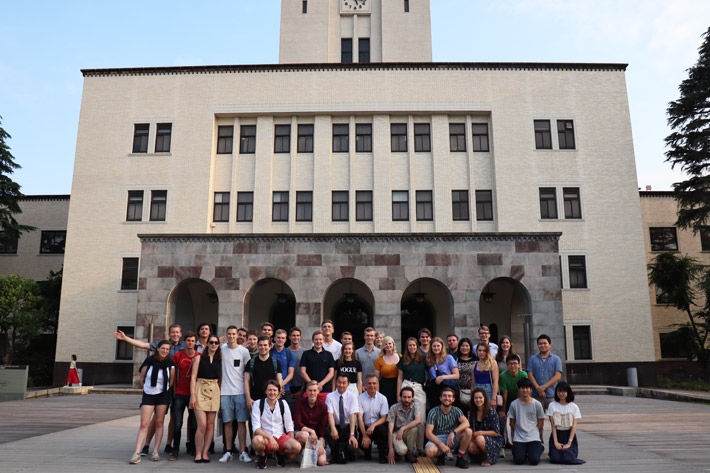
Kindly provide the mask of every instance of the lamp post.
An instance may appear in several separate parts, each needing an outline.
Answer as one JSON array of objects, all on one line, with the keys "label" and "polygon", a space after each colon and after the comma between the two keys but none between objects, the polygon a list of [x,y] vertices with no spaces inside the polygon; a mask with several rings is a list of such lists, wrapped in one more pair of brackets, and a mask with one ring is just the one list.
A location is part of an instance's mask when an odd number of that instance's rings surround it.
[{"label": "lamp post", "polygon": [[524,344],[525,360],[529,359],[531,355],[530,348],[531,350],[531,338],[530,340],[531,332],[531,326],[533,315],[532,313],[517,314],[523,322],[524,336]]}]

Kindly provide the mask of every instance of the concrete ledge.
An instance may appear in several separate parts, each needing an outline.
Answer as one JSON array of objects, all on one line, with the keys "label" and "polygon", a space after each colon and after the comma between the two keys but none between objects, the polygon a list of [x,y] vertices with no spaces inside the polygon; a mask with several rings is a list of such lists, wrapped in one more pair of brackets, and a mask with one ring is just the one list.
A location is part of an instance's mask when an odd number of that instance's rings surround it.
[{"label": "concrete ledge", "polygon": [[620,396],[624,396],[637,397],[638,388],[628,387],[613,386],[607,388],[608,394]]},{"label": "concrete ledge", "polygon": [[92,387],[92,394],[142,394],[142,389],[138,388],[109,387]]},{"label": "concrete ledge", "polygon": [[69,387],[63,387],[59,388],[60,394],[63,395],[87,395],[93,390],[93,386],[73,386]]},{"label": "concrete ledge", "polygon": [[679,391],[673,390],[666,390],[646,388],[637,388],[637,397],[658,399],[685,402],[689,402],[710,403],[710,393],[704,392]]},{"label": "concrete ledge", "polygon": [[25,399],[32,399],[59,395],[60,388],[50,388],[48,389],[44,389],[26,392]]}]

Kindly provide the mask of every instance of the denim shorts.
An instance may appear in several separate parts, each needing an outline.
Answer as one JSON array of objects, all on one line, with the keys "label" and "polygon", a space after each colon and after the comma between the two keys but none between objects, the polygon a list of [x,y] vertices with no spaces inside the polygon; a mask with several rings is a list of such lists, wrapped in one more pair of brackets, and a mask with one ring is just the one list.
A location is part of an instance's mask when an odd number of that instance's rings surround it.
[{"label": "denim shorts", "polygon": [[247,408],[245,394],[241,394],[239,395],[221,395],[220,400],[220,404],[223,422],[230,422],[236,419],[239,422],[246,422],[249,418],[249,414]]},{"label": "denim shorts", "polygon": [[[458,449],[460,444],[460,440],[457,434],[454,434],[454,436],[453,447],[451,448],[452,452],[456,452]],[[447,444],[448,434],[444,434],[442,435],[436,435],[437,439],[443,443],[443,444]],[[425,446],[425,447],[431,444],[438,447],[438,445],[433,442],[429,441]]]}]

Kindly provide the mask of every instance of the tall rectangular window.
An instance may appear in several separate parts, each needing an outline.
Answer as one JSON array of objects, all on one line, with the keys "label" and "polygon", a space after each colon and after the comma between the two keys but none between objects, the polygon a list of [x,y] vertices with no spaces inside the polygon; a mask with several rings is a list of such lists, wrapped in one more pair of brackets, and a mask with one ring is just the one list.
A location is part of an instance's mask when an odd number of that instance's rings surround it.
[{"label": "tall rectangular window", "polygon": [[541,219],[557,219],[557,213],[556,190],[555,188],[540,188],[539,191]]},{"label": "tall rectangular window", "polygon": [[688,344],[686,336],[682,332],[676,331],[659,334],[661,351],[661,358],[682,358],[687,359],[688,355]]},{"label": "tall rectangular window", "polygon": [[558,120],[557,123],[558,133],[559,149],[575,149],[575,145],[574,126],[572,120]]},{"label": "tall rectangular window", "polygon": [[280,191],[278,192],[273,192],[272,211],[272,221],[277,222],[284,222],[288,221],[289,192],[285,191]]},{"label": "tall rectangular window", "polygon": [[710,251],[710,226],[704,226],[700,228],[699,232],[701,244],[701,251]]},{"label": "tall rectangular window", "polygon": [[568,260],[569,274],[570,288],[587,288],[586,263],[586,257],[582,255],[569,255]]},{"label": "tall rectangular window", "polygon": [[580,188],[563,188],[563,194],[565,217],[567,219],[582,219],[581,210]]},{"label": "tall rectangular window", "polygon": [[233,140],[234,126],[218,126],[217,154],[231,154],[233,149]]},{"label": "tall rectangular window", "polygon": [[314,125],[310,124],[298,124],[298,142],[297,147],[298,153],[312,153],[314,145]]},{"label": "tall rectangular window", "polygon": [[414,140],[415,152],[431,152],[431,146],[430,123],[414,123]]},{"label": "tall rectangular window", "polygon": [[256,145],[256,125],[242,125],[240,128],[240,154],[254,154]]},{"label": "tall rectangular window", "polygon": [[333,124],[333,153],[349,152],[349,124]]},{"label": "tall rectangular window", "polygon": [[676,229],[675,227],[653,227],[649,229],[650,231],[651,251],[657,252],[672,251],[678,251],[678,245]]},{"label": "tall rectangular window", "polygon": [[433,220],[433,198],[432,191],[416,191],[416,217],[418,221],[429,221]]},{"label": "tall rectangular window", "polygon": [[341,38],[341,63],[353,63],[353,40],[350,38]]},{"label": "tall rectangular window", "polygon": [[392,219],[395,221],[405,221],[409,220],[409,214],[408,191],[392,191]]},{"label": "tall rectangular window", "polygon": [[348,221],[349,217],[349,195],[348,191],[332,191],[332,221]]},{"label": "tall rectangular window", "polygon": [[407,124],[393,123],[391,126],[391,152],[407,152]]},{"label": "tall rectangular window", "polygon": [[237,192],[237,222],[253,222],[253,192]]},{"label": "tall rectangular window", "polygon": [[473,148],[473,152],[488,152],[489,150],[488,124],[484,123],[473,123],[472,126]]},{"label": "tall rectangular window", "polygon": [[492,190],[478,190],[475,192],[476,200],[476,221],[493,221],[493,211]]},{"label": "tall rectangular window", "polygon": [[372,191],[356,191],[356,221],[373,221],[373,195]]},{"label": "tall rectangular window", "polygon": [[134,135],[132,153],[147,153],[148,151],[149,128],[149,124],[134,124]]},{"label": "tall rectangular window", "polygon": [[155,153],[162,152],[170,152],[171,142],[172,123],[158,123],[157,126],[155,148]]},{"label": "tall rectangular window", "polygon": [[275,125],[274,146],[274,153],[290,153],[290,137],[291,125]]},{"label": "tall rectangular window", "polygon": [[307,0],[303,0],[302,3],[302,13],[305,14],[307,13],[308,5],[308,4]]},{"label": "tall rectangular window", "polygon": [[372,152],[372,124],[356,124],[356,152]]},{"label": "tall rectangular window", "polygon": [[122,258],[121,290],[138,290],[138,280],[139,258],[132,257],[130,258]]},{"label": "tall rectangular window", "polygon": [[41,231],[40,254],[64,254],[65,250],[66,236],[66,231]]},{"label": "tall rectangular window", "polygon": [[452,123],[449,125],[450,141],[450,152],[466,152],[465,127],[465,123]]},{"label": "tall rectangular window", "polygon": [[359,49],[358,53],[359,59],[359,63],[370,63],[370,38],[360,38],[358,41],[358,45]]},{"label": "tall rectangular window", "polygon": [[12,236],[4,231],[0,231],[0,254],[17,254],[18,246],[18,238]]},{"label": "tall rectangular window", "polygon": [[572,326],[573,337],[574,357],[575,360],[592,360],[591,339],[591,326]]},{"label": "tall rectangular window", "polygon": [[452,190],[452,205],[453,221],[469,221],[469,195],[467,190]]},{"label": "tall rectangular window", "polygon": [[296,221],[305,221],[309,222],[312,221],[313,207],[313,195],[312,191],[296,191]]},{"label": "tall rectangular window", "polygon": [[214,197],[214,203],[213,222],[228,222],[229,220],[230,192],[215,192]]},{"label": "tall rectangular window", "polygon": [[165,221],[166,217],[167,190],[157,190],[151,192],[151,198],[150,221]]},{"label": "tall rectangular window", "polygon": [[410,10],[410,5],[409,0],[404,0],[404,12],[409,12]]},{"label": "tall rectangular window", "polygon": [[536,149],[552,149],[551,133],[550,122],[549,120],[534,120],[534,124],[535,140]]},{"label": "tall rectangular window", "polygon": [[[120,340],[116,339],[116,347],[115,360],[120,361],[128,361],[133,360],[133,346],[124,340]],[[131,338],[135,337],[135,328],[132,326],[117,326],[115,330],[123,332],[127,336]]]},{"label": "tall rectangular window", "polygon": [[141,190],[137,191],[128,191],[128,197],[127,208],[126,221],[142,221],[143,202],[144,192]]}]

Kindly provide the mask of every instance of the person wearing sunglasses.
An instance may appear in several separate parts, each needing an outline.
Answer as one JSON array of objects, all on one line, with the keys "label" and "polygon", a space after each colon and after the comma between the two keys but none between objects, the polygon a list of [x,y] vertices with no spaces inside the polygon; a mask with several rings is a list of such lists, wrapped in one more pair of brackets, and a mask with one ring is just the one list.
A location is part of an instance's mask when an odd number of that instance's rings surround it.
[{"label": "person wearing sunglasses", "polygon": [[210,461],[208,451],[213,439],[215,417],[220,408],[220,389],[222,374],[222,359],[219,338],[212,333],[207,340],[207,346],[199,357],[194,358],[192,370],[190,408],[194,409],[198,425],[194,440],[196,454],[194,463],[206,463]]}]

